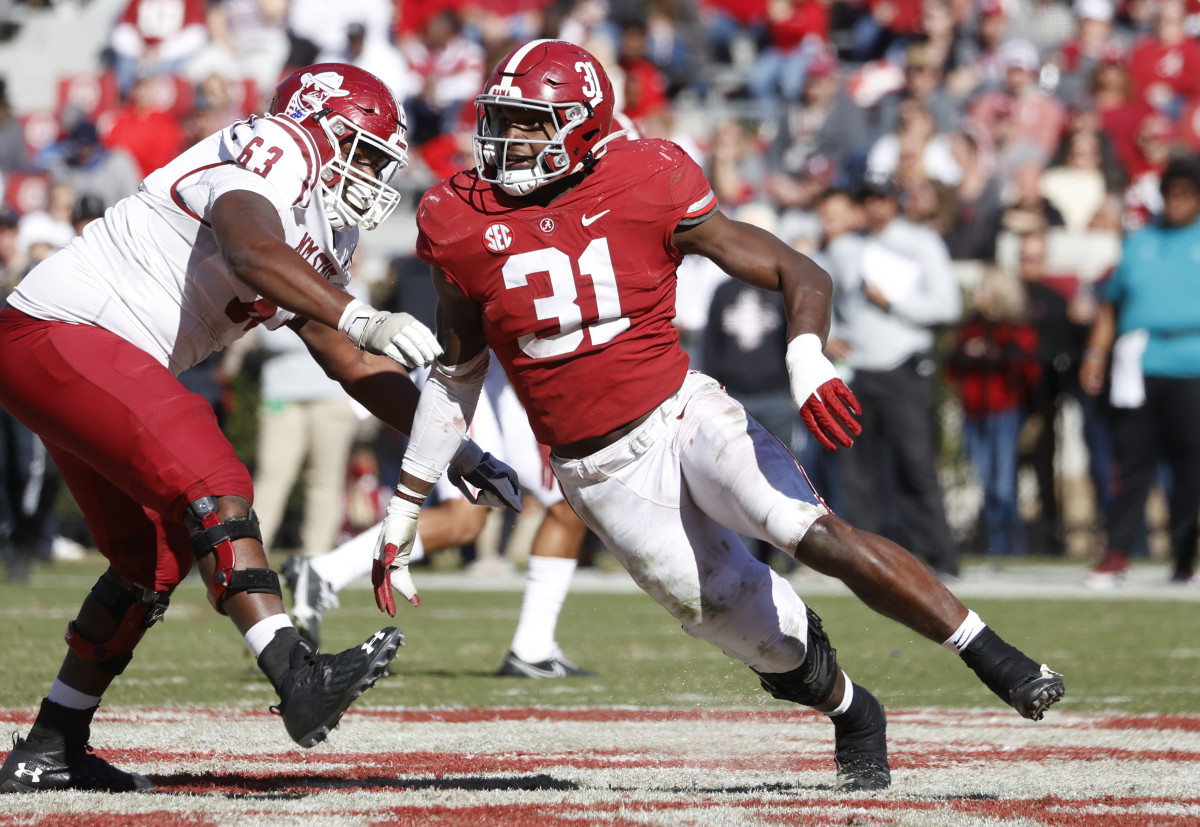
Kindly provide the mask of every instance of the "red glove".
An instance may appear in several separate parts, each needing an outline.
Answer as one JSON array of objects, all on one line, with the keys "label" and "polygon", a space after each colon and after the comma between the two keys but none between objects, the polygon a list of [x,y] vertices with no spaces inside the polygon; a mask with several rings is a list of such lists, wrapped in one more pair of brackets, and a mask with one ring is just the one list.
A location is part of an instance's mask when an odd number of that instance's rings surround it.
[{"label": "red glove", "polygon": [[392,592],[391,574],[396,573],[398,590],[416,607],[421,603],[410,574],[408,564],[417,533],[418,516],[425,497],[400,484],[391,499],[387,508],[380,535],[376,542],[372,570],[372,583],[378,608],[394,617],[396,612],[396,606]]},{"label": "red glove", "polygon": [[852,436],[860,435],[863,427],[850,414],[861,415],[861,406],[852,391],[837,377],[826,382],[807,398],[800,410],[801,416],[806,426],[827,450],[836,450],[837,446],[829,437],[846,448],[853,444]]},{"label": "red glove", "polygon": [[853,393],[837,375],[835,367],[823,353],[820,339],[814,334],[803,334],[789,343],[786,359],[793,401],[806,426],[827,450],[837,450],[838,444],[849,448],[853,443],[852,437],[862,433],[862,427],[853,416],[861,415],[861,406]]}]

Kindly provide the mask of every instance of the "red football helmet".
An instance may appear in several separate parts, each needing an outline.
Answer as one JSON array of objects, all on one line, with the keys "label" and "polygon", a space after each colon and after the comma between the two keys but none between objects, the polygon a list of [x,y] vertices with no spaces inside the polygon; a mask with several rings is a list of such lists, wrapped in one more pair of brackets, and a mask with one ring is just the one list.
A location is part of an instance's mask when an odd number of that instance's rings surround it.
[{"label": "red football helmet", "polygon": [[[388,86],[374,75],[351,65],[327,63],[303,67],[287,77],[278,85],[269,110],[271,115],[290,118],[313,138],[321,160],[320,181],[324,210],[334,230],[338,231],[361,225],[368,230],[373,229],[391,214],[400,200],[400,193],[389,185],[390,178],[407,164],[406,117],[401,104]],[[371,159],[376,175],[374,179],[352,164],[357,152]]]},{"label": "red football helmet", "polygon": [[[612,84],[600,63],[587,51],[569,42],[557,40],[535,40],[512,51],[500,61],[485,86],[485,92],[476,98],[477,127],[474,142],[475,166],[482,180],[495,184],[511,195],[524,196],[553,179],[580,171],[592,165],[600,155],[611,126],[615,102]],[[548,140],[508,139],[493,130],[499,108],[527,110],[522,122],[551,122],[554,133]],[[541,146],[531,166],[509,168],[508,149],[514,144]]]}]

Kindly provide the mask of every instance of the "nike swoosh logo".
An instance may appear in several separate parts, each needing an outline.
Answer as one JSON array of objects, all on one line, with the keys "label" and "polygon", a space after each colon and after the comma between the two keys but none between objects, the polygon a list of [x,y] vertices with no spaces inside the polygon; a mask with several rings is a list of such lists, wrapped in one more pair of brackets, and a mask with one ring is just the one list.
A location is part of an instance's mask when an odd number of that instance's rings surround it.
[{"label": "nike swoosh logo", "polygon": [[582,225],[586,227],[589,226],[610,212],[611,212],[611,209],[607,209],[593,216],[582,215],[581,220]]}]

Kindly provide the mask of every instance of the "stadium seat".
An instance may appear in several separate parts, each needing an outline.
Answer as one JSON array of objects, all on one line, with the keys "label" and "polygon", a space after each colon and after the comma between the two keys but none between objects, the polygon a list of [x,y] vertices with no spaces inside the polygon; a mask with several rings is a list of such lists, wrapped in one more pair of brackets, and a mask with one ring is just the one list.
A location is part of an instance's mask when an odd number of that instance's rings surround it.
[{"label": "stadium seat", "polygon": [[118,85],[114,74],[110,72],[81,72],[59,76],[57,84],[57,106],[60,113],[72,107],[93,123],[104,113],[110,111],[120,104]]},{"label": "stadium seat", "polygon": [[45,173],[37,172],[10,172],[5,175],[5,203],[19,214],[23,215],[31,211],[43,209],[45,205],[49,183],[48,177]]},{"label": "stadium seat", "polygon": [[39,152],[47,146],[59,139],[60,123],[55,111],[39,109],[18,116],[19,121],[26,146],[27,158],[32,162]]}]

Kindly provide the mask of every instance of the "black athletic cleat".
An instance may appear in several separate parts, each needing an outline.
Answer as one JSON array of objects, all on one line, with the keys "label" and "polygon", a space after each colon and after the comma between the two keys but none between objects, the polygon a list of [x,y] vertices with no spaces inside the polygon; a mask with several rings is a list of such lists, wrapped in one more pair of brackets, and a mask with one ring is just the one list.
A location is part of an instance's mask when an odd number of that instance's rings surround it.
[{"label": "black athletic cleat", "polygon": [[518,657],[510,650],[498,672],[500,676],[541,679],[546,678],[581,677],[590,677],[596,674],[578,666],[565,658],[560,651],[556,651],[550,658],[539,662],[528,662]]},{"label": "black athletic cleat", "polygon": [[835,760],[837,767],[836,791],[843,792],[879,791],[889,787],[891,780],[887,758],[886,717],[883,706],[873,694],[855,684],[853,705],[846,713],[832,718],[835,728]]},{"label": "black athletic cleat", "polygon": [[20,739],[14,734],[14,746],[0,769],[0,792],[15,793],[70,789],[105,792],[146,792],[154,789],[154,785],[144,776],[120,770],[94,754],[88,744],[86,731],[81,738],[68,738],[62,735],[36,739],[32,736]]},{"label": "black athletic cleat", "polygon": [[290,654],[291,667],[282,680],[279,689],[280,703],[271,709],[280,713],[290,736],[303,747],[310,747],[324,740],[353,701],[374,684],[384,673],[403,641],[402,631],[395,627],[387,627],[373,635],[360,645],[334,655],[320,654],[311,644],[302,640],[295,643]]},{"label": "black athletic cleat", "polygon": [[1009,690],[1010,704],[1024,717],[1035,721],[1041,720],[1046,710],[1065,695],[1065,686],[1061,675],[1042,663],[1038,674],[1027,676]]},{"label": "black athletic cleat", "polygon": [[301,637],[317,648],[320,644],[320,630],[324,609],[339,606],[336,593],[325,580],[314,571],[308,558],[298,555],[289,555],[282,566],[281,572],[292,595],[292,618],[296,629]]},{"label": "black athletic cleat", "polygon": [[1041,720],[1047,709],[1065,695],[1065,687],[1062,676],[1045,665],[1039,665],[1019,650],[1004,641],[989,628],[985,628],[962,652],[961,657],[993,692],[1027,719]]}]

